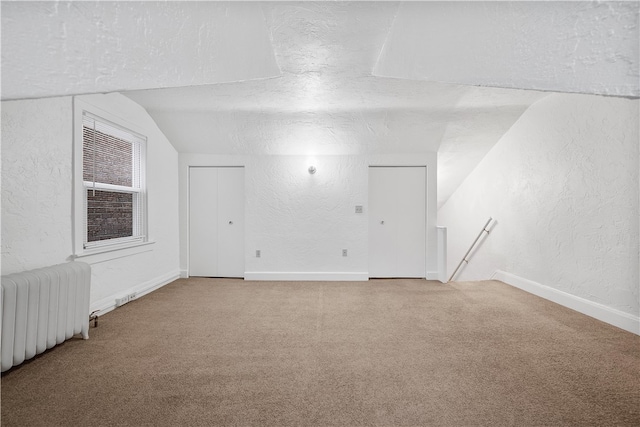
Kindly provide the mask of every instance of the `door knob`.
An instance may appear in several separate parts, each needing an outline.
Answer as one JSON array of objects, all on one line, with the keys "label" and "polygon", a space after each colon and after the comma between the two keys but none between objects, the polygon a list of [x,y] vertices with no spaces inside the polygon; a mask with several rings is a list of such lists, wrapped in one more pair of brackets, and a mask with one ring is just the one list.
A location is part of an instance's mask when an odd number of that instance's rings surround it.
[{"label": "door knob", "polygon": [[229,225],[233,225],[233,221],[229,221]]}]

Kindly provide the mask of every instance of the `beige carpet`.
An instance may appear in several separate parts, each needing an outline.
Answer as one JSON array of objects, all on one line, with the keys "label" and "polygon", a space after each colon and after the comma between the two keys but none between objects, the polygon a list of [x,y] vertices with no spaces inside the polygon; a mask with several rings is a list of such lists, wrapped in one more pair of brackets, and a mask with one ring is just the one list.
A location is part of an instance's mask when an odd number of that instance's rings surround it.
[{"label": "beige carpet", "polygon": [[432,425],[437,426],[551,426],[640,425],[640,337],[634,335],[497,282],[456,283],[447,285],[419,280],[378,280],[367,282],[251,282],[217,279],[191,279],[178,281],[103,316],[87,342],[76,338],[2,375],[2,426],[215,426],[288,426]]}]

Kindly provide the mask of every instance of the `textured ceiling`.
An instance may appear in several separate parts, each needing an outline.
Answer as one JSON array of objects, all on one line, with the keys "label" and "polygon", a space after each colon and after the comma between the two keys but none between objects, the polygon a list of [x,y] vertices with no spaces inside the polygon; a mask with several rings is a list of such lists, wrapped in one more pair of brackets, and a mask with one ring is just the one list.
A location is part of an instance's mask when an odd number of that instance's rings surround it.
[{"label": "textured ceiling", "polygon": [[179,151],[199,153],[307,155],[410,153],[439,150],[439,202],[443,203],[485,154],[532,103],[545,95],[540,92],[486,88],[373,76],[372,73],[401,4],[377,2],[351,3],[265,3],[261,5],[277,62],[283,75],[277,78],[195,87],[129,92],[128,96],[145,107]]},{"label": "textured ceiling", "polygon": [[439,152],[438,198],[441,205],[496,142],[532,103],[546,95],[530,89],[638,96],[638,3],[488,2],[284,2],[232,3],[196,2],[2,3],[2,97],[11,99],[120,90],[146,109],[179,152],[234,154],[362,154]]},{"label": "textured ceiling", "polygon": [[62,1],[16,2],[2,1],[2,99],[32,98],[137,89],[196,85],[280,76],[280,71],[276,63],[261,9],[247,3],[195,2]]},{"label": "textured ceiling", "polygon": [[639,97],[640,93],[639,84],[639,5],[637,1],[616,2],[542,1],[497,2],[474,1],[470,2],[409,2],[400,7],[373,75],[485,86]]}]

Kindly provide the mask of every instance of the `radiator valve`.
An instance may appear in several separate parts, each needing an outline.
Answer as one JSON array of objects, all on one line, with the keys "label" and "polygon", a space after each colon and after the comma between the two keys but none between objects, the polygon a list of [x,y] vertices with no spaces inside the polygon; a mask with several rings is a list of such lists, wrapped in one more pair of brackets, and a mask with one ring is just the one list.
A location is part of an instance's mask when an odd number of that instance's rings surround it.
[{"label": "radiator valve", "polygon": [[92,320],[94,323],[94,327],[97,327],[98,325],[98,317],[97,312],[98,314],[99,310],[95,310],[97,311],[94,311],[90,314],[89,319],[90,323]]}]

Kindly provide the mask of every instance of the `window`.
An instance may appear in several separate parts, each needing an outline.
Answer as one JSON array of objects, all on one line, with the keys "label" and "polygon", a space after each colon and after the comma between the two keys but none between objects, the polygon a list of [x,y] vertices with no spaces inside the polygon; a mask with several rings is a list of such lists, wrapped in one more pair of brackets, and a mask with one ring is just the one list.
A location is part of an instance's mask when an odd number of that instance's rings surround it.
[{"label": "window", "polygon": [[88,250],[106,247],[111,248],[115,245],[124,246],[147,241],[146,224],[145,158],[146,138],[133,131],[83,110],[82,115],[82,151],[83,219],[83,233],[82,250]]}]

